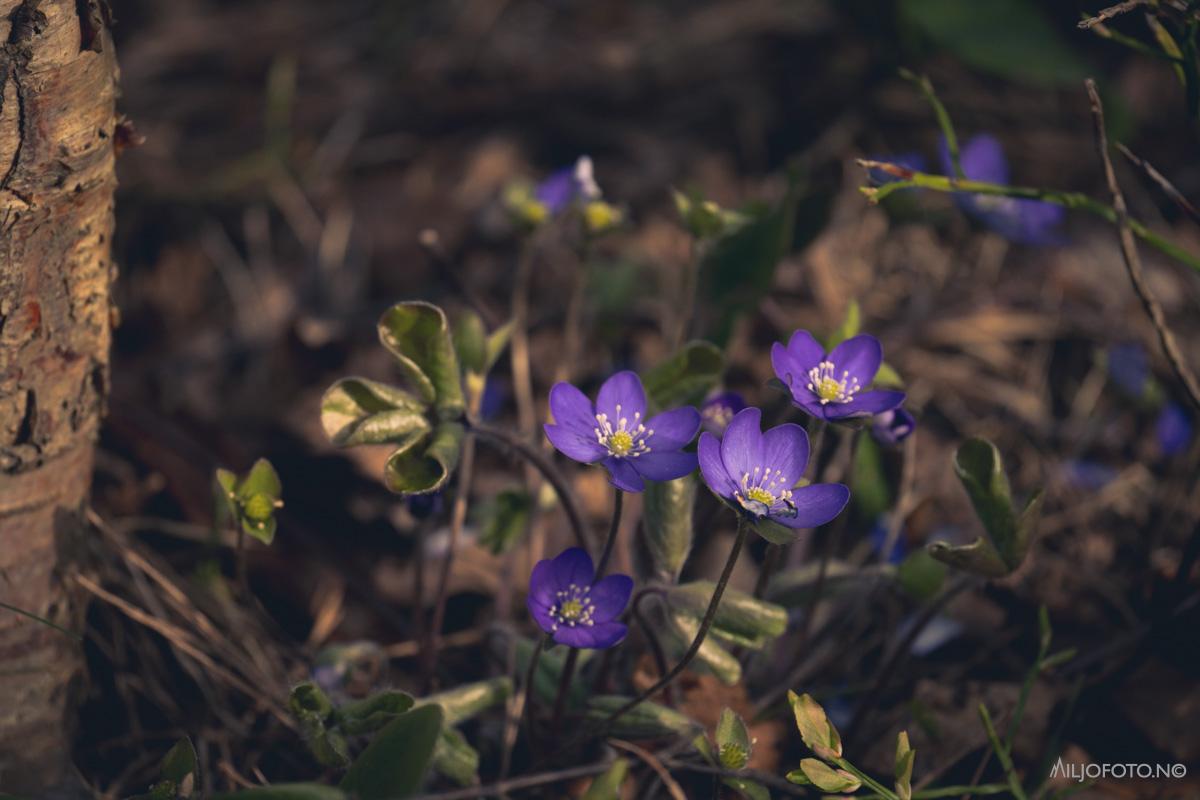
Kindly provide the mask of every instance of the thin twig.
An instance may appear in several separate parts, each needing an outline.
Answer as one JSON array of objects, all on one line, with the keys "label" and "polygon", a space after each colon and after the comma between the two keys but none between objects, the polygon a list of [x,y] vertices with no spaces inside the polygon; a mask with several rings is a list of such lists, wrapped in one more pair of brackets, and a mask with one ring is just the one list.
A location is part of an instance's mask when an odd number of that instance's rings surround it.
[{"label": "thin twig", "polygon": [[1078,28],[1085,30],[1089,30],[1094,26],[1105,22],[1115,17],[1133,10],[1140,6],[1145,4],[1146,0],[1124,0],[1124,1],[1103,9],[1093,17],[1085,18],[1078,23]]},{"label": "thin twig", "polygon": [[1168,326],[1162,310],[1145,280],[1140,259],[1134,239],[1124,197],[1116,177],[1108,151],[1108,143],[1103,108],[1094,80],[1088,78],[1085,83],[1091,104],[1097,148],[1103,163],[1107,184],[1112,195],[1121,250],[1130,280],[1158,334],[1161,345],[1173,370],[1183,384],[1192,403],[1200,410],[1200,385],[1188,367]]},{"label": "thin twig", "polygon": [[550,459],[538,448],[532,445],[519,436],[505,429],[491,426],[480,422],[470,422],[470,429],[482,437],[510,447],[529,462],[552,486],[570,521],[578,546],[588,549],[588,539],[585,526],[573,495],[562,476],[558,473]]},{"label": "thin twig", "polygon": [[497,782],[487,786],[472,787],[440,793],[420,795],[413,800],[472,800],[476,798],[497,797],[509,792],[596,775],[612,767],[610,763],[599,762],[594,764],[541,773]]},{"label": "thin twig", "polygon": [[457,490],[451,516],[448,548],[442,563],[432,619],[427,630],[428,646],[423,659],[423,682],[427,694],[432,685],[448,598],[450,577],[465,521],[474,469],[475,437],[468,433],[462,447]]},{"label": "thin twig", "polygon": [[633,743],[619,739],[611,738],[608,741],[610,745],[633,755],[650,767],[662,782],[667,791],[674,800],[688,800],[686,795],[667,769],[655,754]]},{"label": "thin twig", "polygon": [[1134,154],[1123,144],[1119,142],[1114,146],[1128,161],[1143,171],[1146,176],[1153,182],[1188,216],[1195,222],[1200,223],[1200,211],[1164,176],[1150,163]]}]

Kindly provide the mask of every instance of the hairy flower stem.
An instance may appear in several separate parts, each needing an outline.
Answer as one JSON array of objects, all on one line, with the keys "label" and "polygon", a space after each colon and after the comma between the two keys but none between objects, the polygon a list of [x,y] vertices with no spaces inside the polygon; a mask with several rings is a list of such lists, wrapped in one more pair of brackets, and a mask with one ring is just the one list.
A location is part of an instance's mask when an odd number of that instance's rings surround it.
[{"label": "hairy flower stem", "polygon": [[[571,647],[564,665],[556,695],[553,718],[551,729],[553,737],[557,739],[566,705],[566,701],[576,668],[579,656],[579,650]],[[595,578],[597,581],[604,576],[615,545],[622,515],[624,491],[614,488],[614,499],[611,523],[596,567]]]},{"label": "hairy flower stem", "polygon": [[588,538],[584,524],[573,495],[566,483],[546,454],[517,434],[503,428],[495,427],[476,421],[469,421],[469,430],[486,439],[509,447],[532,465],[550,484],[554,490],[567,515],[579,546],[588,549]]},{"label": "hairy flower stem", "polygon": [[529,662],[522,691],[521,701],[514,715],[518,720],[524,720],[527,740],[532,742],[534,733],[534,723],[532,711],[532,700],[535,676],[541,656],[549,639],[548,635],[542,635],[538,640]]},{"label": "hairy flower stem", "polygon": [[[630,605],[630,613],[632,617],[638,624],[650,646],[660,678],[668,673],[666,657],[657,633],[641,611],[641,602],[647,597],[652,595],[665,596],[665,592],[659,589],[651,590],[643,589],[637,593]],[[667,686],[663,691],[664,704],[670,707],[674,707],[671,687]]]},{"label": "hairy flower stem", "polygon": [[450,522],[450,537],[447,551],[442,563],[431,622],[428,629],[428,643],[423,655],[423,684],[427,693],[433,686],[437,655],[441,642],[441,630],[443,625],[448,597],[450,577],[464,526],[473,476],[475,449],[475,438],[468,433],[463,443],[460,461],[458,484]]},{"label": "hairy flower stem", "polygon": [[[960,192],[973,194],[1031,199],[1089,212],[1111,223],[1118,223],[1121,217],[1114,208],[1079,192],[1067,192],[1031,187],[1011,186],[925,173],[889,162],[858,158],[857,163],[867,169],[878,169],[899,180],[876,187],[864,187],[859,190],[873,203],[877,203],[894,192],[913,187],[951,193]],[[1153,232],[1138,220],[1127,218],[1129,229],[1134,235],[1165,254],[1200,272],[1200,258]]]},{"label": "hairy flower stem", "polygon": [[677,352],[687,339],[695,313],[696,298],[699,272],[707,250],[698,238],[693,237],[691,247],[691,257],[684,269],[681,291],[681,305],[674,321],[672,333],[669,342],[669,352]]},{"label": "hairy flower stem", "polygon": [[749,529],[743,517],[739,516],[736,537],[718,582],[695,637],[688,649],[671,670],[638,696],[613,712],[604,721],[605,726],[610,725],[618,719],[668,686],[683,672],[694,658],[703,644],[711,627],[721,600],[746,539]]}]

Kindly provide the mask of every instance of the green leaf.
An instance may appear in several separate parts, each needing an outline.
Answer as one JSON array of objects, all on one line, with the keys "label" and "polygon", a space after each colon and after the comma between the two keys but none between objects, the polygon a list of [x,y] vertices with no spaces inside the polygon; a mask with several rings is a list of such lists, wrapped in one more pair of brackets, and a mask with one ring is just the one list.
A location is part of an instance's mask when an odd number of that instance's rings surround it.
[{"label": "green leaf", "polygon": [[812,757],[801,760],[800,769],[812,784],[825,792],[851,793],[857,790],[861,785],[859,780],[852,774],[844,770],[832,768],[821,761]]},{"label": "green leaf", "polygon": [[293,783],[289,784],[276,784],[226,793],[219,793],[211,796],[211,800],[349,800],[346,794],[337,788],[311,783]]},{"label": "green leaf", "polygon": [[434,703],[442,708],[447,725],[457,725],[485,711],[502,704],[511,696],[513,688],[511,678],[503,676],[460,686],[454,689],[432,695],[420,702],[423,704]]},{"label": "green leaf", "polygon": [[688,475],[674,480],[649,482],[643,495],[643,541],[649,552],[655,576],[669,584],[676,581],[691,550],[693,539],[693,510],[698,483],[694,475]]},{"label": "green leaf", "polygon": [[[724,594],[713,619],[711,634],[737,645],[758,649],[766,645],[768,641],[783,634],[787,627],[788,619],[786,609],[736,590],[728,589]],[[698,621],[703,615],[716,588],[714,583],[707,581],[695,581],[668,589],[668,599],[671,607],[690,615]]]},{"label": "green leaf", "polygon": [[826,343],[826,352],[830,351],[844,341],[858,334],[861,329],[861,310],[857,299],[851,299],[847,306],[846,314],[841,324],[828,337]]},{"label": "green leaf", "polygon": [[1029,0],[975,0],[969,3],[958,0],[901,0],[899,7],[901,19],[916,28],[935,44],[944,48],[972,67],[997,76],[1040,86],[1068,85],[1081,81],[1089,69],[1072,48],[1065,44],[1037,4]]},{"label": "green leaf", "polygon": [[466,740],[461,733],[452,727],[446,726],[441,733],[434,751],[432,766],[435,771],[462,786],[468,786],[477,782],[480,755]]},{"label": "green leaf", "polygon": [[348,703],[337,709],[333,715],[334,721],[347,735],[360,735],[374,732],[384,727],[399,715],[405,713],[415,705],[412,695],[396,690],[384,690],[361,700]]},{"label": "green leaf", "polygon": [[582,796],[581,800],[620,800],[621,794],[621,787],[628,773],[629,762],[624,759],[616,759],[608,769],[593,780],[586,793]]},{"label": "green leaf", "polygon": [[444,715],[438,705],[427,705],[412,710],[399,716],[385,727],[371,742],[350,767],[340,784],[340,789],[355,795],[361,800],[381,800],[411,796],[420,789],[442,729]]},{"label": "green leaf", "polygon": [[786,545],[796,541],[800,534],[797,530],[789,528],[765,517],[752,522],[755,532],[768,542],[779,545]]},{"label": "green leaf", "polygon": [[735,790],[741,795],[749,800],[770,800],[770,794],[768,789],[763,785],[748,779],[737,777],[727,777],[722,779],[722,783],[726,786]]},{"label": "green leaf", "polygon": [[662,410],[684,405],[697,405],[716,386],[724,369],[724,356],[717,346],[705,341],[691,341],[684,345],[679,352],[646,372],[642,378],[651,409]]},{"label": "green leaf", "polygon": [[173,790],[171,797],[189,797],[193,792],[198,775],[197,768],[197,755],[191,740],[185,737],[176,742],[164,757],[160,764],[159,774],[163,781],[170,783]]},{"label": "green leaf", "polygon": [[430,426],[425,416],[426,405],[417,397],[403,390],[360,378],[353,377],[339,380],[325,392],[321,402],[321,422],[326,435],[333,444],[340,447],[368,444],[399,443],[429,430]]},{"label": "green leaf", "polygon": [[[656,703],[647,701],[641,703],[618,719],[608,728],[613,735],[623,738],[655,738],[673,735],[693,735],[700,726],[684,714]],[[604,695],[588,699],[586,719],[599,723],[632,699],[624,696]]]},{"label": "green leaf", "polygon": [[477,515],[481,521],[480,525],[479,544],[498,555],[508,552],[520,539],[527,529],[529,520],[533,507],[533,500],[527,492],[517,489],[510,489],[499,492],[490,502],[479,506]]},{"label": "green leaf", "polygon": [[[713,636],[708,636],[704,641],[697,652],[692,666],[695,670],[712,674],[723,683],[730,686],[737,684],[742,674],[741,664],[731,653],[721,646]],[[665,615],[666,625],[656,626],[661,637],[661,642],[669,655],[678,658],[687,650],[699,631],[699,620],[688,613],[672,613]]]},{"label": "green leaf", "polygon": [[510,321],[501,326],[488,335],[485,344],[485,350],[483,368],[482,372],[486,374],[490,371],[509,344],[514,324]]},{"label": "green leaf", "polygon": [[282,485],[277,473],[272,464],[266,459],[260,458],[254,464],[246,476],[239,484],[237,490],[237,496],[243,502],[256,495],[264,496],[272,500],[280,498],[282,493]]},{"label": "green leaf", "polygon": [[484,323],[478,314],[471,310],[465,310],[459,314],[455,322],[452,337],[459,362],[464,372],[483,373],[486,359],[486,333]]},{"label": "green leaf", "polygon": [[215,509],[214,524],[218,529],[222,528],[231,521],[239,518],[240,514],[236,501],[237,476],[231,471],[219,467],[215,472],[213,489]]},{"label": "green leaf", "polygon": [[[817,756],[828,759],[842,756],[842,748],[840,736],[831,721],[829,721],[822,707],[808,694],[798,695],[789,689],[788,697],[802,740]],[[811,774],[805,769],[805,773],[812,780]]]},{"label": "green leaf", "polygon": [[905,386],[903,380],[898,372],[888,362],[883,362],[876,374],[873,381],[873,386],[881,388],[890,388],[901,389]]},{"label": "green leaf", "polygon": [[851,497],[856,507],[863,517],[869,520],[874,520],[889,509],[892,503],[892,495],[883,466],[880,448],[873,438],[866,436],[859,436],[855,442],[851,478]]},{"label": "green leaf", "polygon": [[925,548],[919,548],[910,553],[897,567],[897,580],[901,588],[913,598],[919,600],[928,600],[938,593],[945,579],[946,569],[943,563],[934,558]]},{"label": "green leaf", "polygon": [[895,788],[900,800],[911,800],[912,796],[911,780],[915,755],[915,751],[911,748],[906,730],[898,733],[894,770]]},{"label": "green leaf", "polygon": [[289,697],[289,710],[304,726],[313,722],[322,723],[334,712],[332,703],[324,691],[313,682],[303,682],[294,687],[291,691]]},{"label": "green leaf", "polygon": [[797,769],[788,772],[785,777],[791,783],[799,785],[811,785],[812,783],[801,769]]},{"label": "green leaf", "polygon": [[954,546],[942,541],[930,543],[927,548],[928,553],[935,559],[958,569],[989,578],[999,578],[1010,574],[1010,569],[989,541],[980,536],[972,543],[968,545]]},{"label": "green leaf", "polygon": [[725,708],[722,712],[715,730],[715,737],[719,762],[725,768],[735,770],[743,769],[748,762],[752,751],[752,741],[744,721],[731,709]]},{"label": "green leaf", "polygon": [[434,431],[430,439],[420,439],[404,444],[391,455],[385,465],[385,484],[389,490],[401,494],[425,494],[439,490],[446,484],[458,462],[464,430],[461,424],[453,422],[442,422]]},{"label": "green leaf", "polygon": [[[544,650],[538,661],[533,682],[533,693],[538,702],[551,705],[555,700],[568,648],[556,648]],[[568,692],[569,707],[582,705],[589,691],[588,685],[580,676],[583,671],[583,667],[596,651],[592,650],[581,650],[578,659],[578,667]],[[518,674],[523,675],[527,674],[529,661],[535,649],[535,643],[527,639],[517,639],[516,654]]]},{"label": "green leaf", "polygon": [[380,341],[395,357],[418,393],[426,402],[435,405],[443,418],[455,418],[465,410],[459,364],[444,312],[437,306],[419,301],[397,303],[381,316],[378,326]]},{"label": "green leaf", "polygon": [[[1010,486],[998,450],[990,441],[978,438],[965,441],[958,449],[955,459],[955,470],[968,495],[992,545],[991,553],[977,542],[969,547],[975,550],[960,555],[966,563],[995,570],[993,555],[1004,565],[1003,575],[1013,571],[1021,565],[1028,551],[1040,512],[1043,494],[1040,490],[1034,493],[1024,510],[1019,514],[1013,509]],[[943,560],[947,551],[964,549],[941,547],[930,551]]]}]

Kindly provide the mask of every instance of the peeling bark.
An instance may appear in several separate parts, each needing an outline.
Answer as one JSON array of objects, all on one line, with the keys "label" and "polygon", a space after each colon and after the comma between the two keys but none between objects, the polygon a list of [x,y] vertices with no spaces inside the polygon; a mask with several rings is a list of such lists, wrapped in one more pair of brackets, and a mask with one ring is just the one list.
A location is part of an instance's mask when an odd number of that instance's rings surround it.
[{"label": "peeling bark", "polygon": [[[0,0],[0,195],[0,599],[71,629],[81,629],[83,605],[68,577],[83,532],[82,513],[89,487],[94,443],[107,389],[113,266],[110,258],[113,218],[116,65],[106,30],[106,4],[99,0]],[[78,644],[50,628],[0,609],[0,786],[11,792],[43,793],[69,775],[70,733],[68,721],[82,665]]]}]

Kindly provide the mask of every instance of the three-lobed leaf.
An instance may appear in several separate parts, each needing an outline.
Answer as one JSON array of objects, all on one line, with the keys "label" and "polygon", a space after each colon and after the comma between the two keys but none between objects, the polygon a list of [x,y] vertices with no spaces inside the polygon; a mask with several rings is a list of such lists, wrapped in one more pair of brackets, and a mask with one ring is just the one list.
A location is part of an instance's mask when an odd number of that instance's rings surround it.
[{"label": "three-lobed leaf", "polygon": [[672,584],[676,581],[691,550],[693,539],[693,512],[698,483],[694,474],[668,481],[650,481],[643,495],[643,535],[641,539],[649,553],[653,575]]},{"label": "three-lobed leaf", "polygon": [[443,418],[455,418],[465,409],[458,358],[445,314],[438,306],[420,301],[410,301],[396,304],[383,313],[378,324],[379,340],[395,357],[416,391],[426,403],[434,405]]},{"label": "three-lobed leaf", "polygon": [[651,409],[662,410],[687,405],[697,405],[716,386],[724,369],[724,354],[715,344],[703,341],[692,341],[685,344],[679,352],[644,373],[642,380]]},{"label": "three-lobed leaf", "polygon": [[358,377],[340,379],[324,393],[321,403],[321,424],[327,436],[334,445],[341,447],[368,444],[400,443],[414,435],[427,432],[431,427],[425,416],[426,407],[421,399],[404,390]]}]

